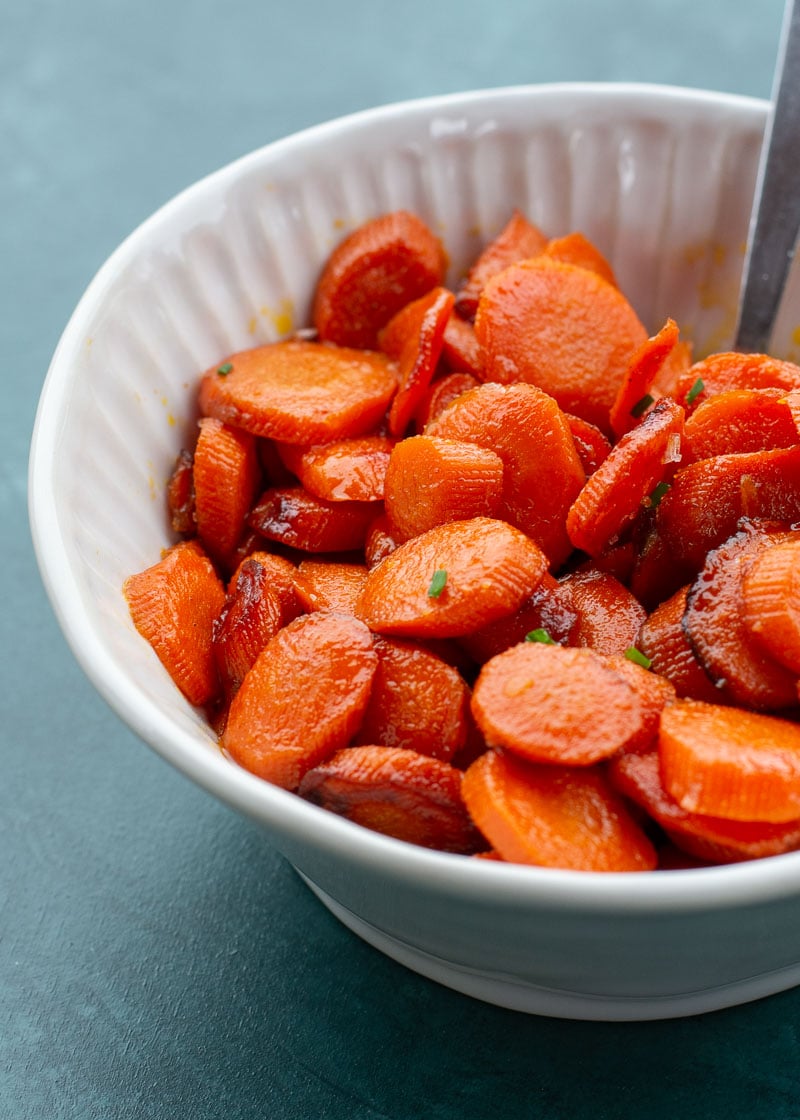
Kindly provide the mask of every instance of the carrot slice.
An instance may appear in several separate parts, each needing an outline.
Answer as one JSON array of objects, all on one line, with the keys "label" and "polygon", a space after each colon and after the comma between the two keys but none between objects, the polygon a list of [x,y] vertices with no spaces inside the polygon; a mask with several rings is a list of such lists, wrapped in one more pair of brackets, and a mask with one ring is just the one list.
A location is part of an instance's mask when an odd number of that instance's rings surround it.
[{"label": "carrot slice", "polygon": [[445,522],[463,520],[479,516],[493,517],[498,511],[503,493],[503,462],[493,451],[475,444],[423,435],[408,438],[398,443],[392,452],[386,474],[386,512],[393,535],[399,541],[404,541]]},{"label": "carrot slice", "polygon": [[745,453],[790,447],[798,443],[798,432],[782,389],[743,389],[726,391],[710,397],[688,417],[685,427],[686,450],[689,461],[734,453]]},{"label": "carrot slice", "polygon": [[607,437],[596,426],[581,418],[567,413],[566,417],[575,446],[586,476],[591,475],[608,456],[611,450],[611,444]]},{"label": "carrot slice", "polygon": [[473,820],[495,850],[507,861],[576,870],[609,872],[654,870],[658,861],[653,846],[631,816],[620,796],[597,769],[529,763],[491,750],[476,760],[463,777],[462,795]]},{"label": "carrot slice", "polygon": [[477,387],[479,382],[472,374],[464,372],[453,372],[436,379],[430,386],[421,400],[416,412],[415,417],[418,430],[424,430],[426,426],[434,420],[460,396],[469,390]]},{"label": "carrot slice", "polygon": [[610,412],[610,425],[617,438],[634,428],[647,407],[647,399],[657,380],[665,363],[677,344],[679,337],[678,325],[670,318],[657,334],[647,339],[632,355]]},{"label": "carrot slice", "polygon": [[503,230],[486,246],[472,266],[456,297],[456,311],[465,320],[474,320],[482,291],[490,279],[514,263],[537,256],[544,250],[547,244],[547,237],[519,211],[515,210]]},{"label": "carrot slice", "polygon": [[574,546],[593,556],[598,556],[635,516],[640,506],[652,493],[656,486],[672,474],[679,459],[684,417],[684,409],[669,398],[663,398],[636,428],[624,435],[614,447],[607,458],[588,479],[569,510],[566,523],[569,536]]},{"label": "carrot slice", "polygon": [[753,453],[724,455],[693,463],[678,472],[657,510],[657,527],[665,543],[678,561],[697,571],[702,566],[709,551],[718,547],[733,534],[742,518],[775,520],[793,523],[800,520],[800,447]]},{"label": "carrot slice", "polygon": [[610,434],[609,414],[633,353],[647,338],[646,332],[629,302],[615,287],[585,268],[540,258],[513,265],[490,281],[484,289],[475,323],[476,335],[483,349],[486,380],[504,383],[519,381],[531,383],[551,395],[565,411],[582,417]]},{"label": "carrot slice", "polygon": [[325,345],[313,341],[294,340],[262,346],[236,354],[206,372],[201,379],[199,394],[201,412],[260,436],[291,443],[306,445],[367,433],[377,426],[397,388],[396,368],[385,355]]},{"label": "carrot slice", "polygon": [[591,648],[601,653],[611,654],[622,653],[635,644],[640,628],[646,617],[646,611],[627,588],[613,575],[593,565],[587,565],[563,578],[559,583],[565,603],[577,614],[577,622],[571,633],[570,642],[575,646]]},{"label": "carrot slice", "polygon": [[295,790],[304,774],[350,741],[358,727],[369,698],[370,686],[378,663],[368,629],[354,617],[322,611],[300,617],[279,631],[261,652],[232,701],[221,743],[235,762],[256,775],[286,789]]},{"label": "carrot slice", "polygon": [[397,548],[399,542],[394,537],[385,513],[381,513],[369,525],[364,546],[365,561],[368,568],[372,568]]},{"label": "carrot slice", "polygon": [[353,615],[356,602],[365,584],[368,568],[361,564],[327,560],[302,560],[298,566],[295,577],[295,587],[298,598],[306,611],[333,610]]},{"label": "carrot slice", "polygon": [[287,468],[297,477],[308,492],[324,501],[379,501],[383,499],[385,473],[394,442],[386,436],[374,435],[346,439],[305,448],[289,444],[277,444],[278,452]]},{"label": "carrot slice", "polygon": [[450,317],[445,328],[442,349],[442,361],[452,371],[471,373],[477,380],[482,380],[483,370],[483,358],[481,349],[471,323],[461,318],[454,311]]},{"label": "carrot slice", "polygon": [[755,558],[743,577],[741,613],[747,632],[768,656],[800,677],[800,549],[800,535],[795,533],[792,539],[767,548]]},{"label": "carrot slice", "polygon": [[600,655],[600,658],[605,666],[615,672],[627,682],[634,691],[639,699],[641,713],[641,727],[628,739],[623,748],[623,753],[645,753],[656,750],[661,714],[666,705],[676,700],[676,691],[671,682],[656,672],[651,671],[625,654]]},{"label": "carrot slice", "polygon": [[522,530],[542,548],[554,569],[560,566],[572,550],[565,524],[567,511],[583,485],[585,477],[566,418],[552,398],[532,386],[485,384],[462,395],[426,429],[425,435],[476,443],[495,452],[504,464],[503,499],[497,515]]},{"label": "carrot slice", "polygon": [[248,524],[264,537],[306,552],[327,552],[352,551],[363,547],[368,528],[375,515],[375,505],[370,502],[326,502],[311,495],[303,487],[267,488],[249,515]]},{"label": "carrot slice", "polygon": [[442,351],[445,330],[453,307],[454,294],[443,288],[435,288],[431,292],[403,308],[381,334],[381,347],[392,356],[396,354],[399,367],[399,389],[390,407],[388,423],[390,434],[402,437],[430,384]]},{"label": "carrot slice", "polygon": [[693,579],[696,574],[696,567],[678,559],[670,548],[659,529],[657,521],[658,505],[652,497],[650,507],[643,507],[633,528],[632,538],[635,549],[634,564],[626,582],[632,593],[647,610],[652,610]]},{"label": "carrot slice", "polygon": [[283,614],[283,624],[287,623],[303,611],[296,594],[295,587],[296,568],[294,564],[285,557],[259,549],[253,549],[241,562],[229,580],[227,588],[228,596],[235,592],[239,575],[245,562],[250,561],[258,563],[266,571],[265,583],[271,587],[278,596]]},{"label": "carrot slice", "polygon": [[447,761],[464,746],[467,734],[467,712],[469,705],[469,690],[457,670],[420,645],[391,639],[375,639],[378,664],[368,705],[355,742],[402,748]]},{"label": "carrot slice", "polygon": [[738,703],[749,707],[775,710],[793,705],[797,699],[795,675],[765,654],[749,635],[742,613],[742,578],[757,557],[773,545],[791,539],[791,533],[763,532],[758,525],[744,523],[743,528],[720,547],[709,553],[704,566],[688,593],[683,625],[688,639],[709,676]]},{"label": "carrot slice", "polygon": [[537,587],[516,612],[484,626],[461,639],[461,644],[478,664],[482,664],[503,651],[525,640],[528,634],[537,633],[544,640],[548,640],[561,644],[569,644],[577,621],[577,613],[567,602],[568,597],[557,580],[546,572]]},{"label": "carrot slice", "polygon": [[481,840],[467,814],[461,795],[462,774],[446,762],[397,747],[366,745],[341,750],[305,775],[299,790],[301,797],[363,826],[397,839],[442,851],[469,855],[481,846]]},{"label": "carrot slice", "polygon": [[448,261],[441,243],[420,218],[406,211],[399,210],[367,221],[342,241],[330,255],[323,269],[314,295],[312,320],[321,340],[359,349],[377,349],[378,333],[404,305],[420,297],[442,282]]},{"label": "carrot slice", "polygon": [[489,745],[501,747],[532,761],[585,767],[614,754],[643,732],[644,720],[639,693],[593,650],[524,642],[496,656],[483,666],[473,689],[472,712]]},{"label": "carrot slice", "polygon": [[710,703],[723,703],[723,697],[706,672],[686,636],[683,624],[689,585],[685,585],[654,609],[642,625],[635,645],[650,661],[653,672],[670,681],[679,697],[700,700]]},{"label": "carrot slice", "polygon": [[174,682],[189,702],[197,706],[209,703],[219,694],[220,685],[212,648],[212,628],[225,603],[225,591],[209,559],[195,542],[181,542],[166,553],[161,560],[144,571],[128,577],[122,589],[136,629],[149,643]]},{"label": "carrot slice", "polygon": [[193,453],[186,449],[181,449],[177,458],[167,486],[167,504],[171,527],[174,532],[187,537],[195,535],[197,530],[196,520],[194,482],[193,475]]},{"label": "carrot slice", "polygon": [[686,811],[743,821],[761,821],[779,824],[800,819],[800,726],[773,716],[683,699],[666,708],[662,716],[659,746],[662,778],[666,789]]},{"label": "carrot slice", "polygon": [[738,352],[719,352],[693,364],[679,380],[676,395],[678,400],[689,408],[698,407],[715,394],[730,390],[778,387],[787,390],[800,389],[800,366],[762,354],[753,354]]},{"label": "carrot slice", "polygon": [[229,702],[238,690],[245,676],[266,644],[289,620],[279,591],[271,584],[267,567],[253,559],[246,559],[237,570],[235,585],[214,625],[213,632],[213,651],[225,694]]},{"label": "carrot slice", "polygon": [[581,267],[595,273],[611,285],[618,287],[616,278],[609,262],[596,246],[581,233],[576,231],[559,238],[551,239],[543,249],[542,254],[546,258]]},{"label": "carrot slice", "polygon": [[375,632],[415,637],[457,637],[516,610],[537,585],[546,570],[547,558],[527,536],[502,521],[482,517],[440,525],[400,546],[371,571],[358,605],[358,613]]},{"label": "carrot slice", "polygon": [[254,437],[243,430],[231,427],[213,418],[204,418],[199,421],[200,430],[194,454],[195,510],[198,536],[211,556],[223,564],[229,562],[244,529],[245,521],[261,482],[261,473]]},{"label": "carrot slice", "polygon": [[700,859],[723,863],[767,857],[795,850],[800,846],[800,819],[780,824],[738,821],[687,811],[665,790],[661,777],[658,753],[645,755],[622,755],[609,762],[609,776],[616,789],[646,811],[667,833],[678,847]]}]

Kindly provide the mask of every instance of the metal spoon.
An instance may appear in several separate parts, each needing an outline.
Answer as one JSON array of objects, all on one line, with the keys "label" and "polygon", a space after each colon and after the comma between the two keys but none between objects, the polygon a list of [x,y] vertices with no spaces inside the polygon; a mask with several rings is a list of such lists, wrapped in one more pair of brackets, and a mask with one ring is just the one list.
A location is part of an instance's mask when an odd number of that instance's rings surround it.
[{"label": "metal spoon", "polygon": [[766,351],[796,248],[800,229],[800,62],[800,6],[793,0],[787,0],[785,9],[772,95],[772,111],[765,131],[750,227],[749,248],[745,262],[734,349],[752,352]]}]

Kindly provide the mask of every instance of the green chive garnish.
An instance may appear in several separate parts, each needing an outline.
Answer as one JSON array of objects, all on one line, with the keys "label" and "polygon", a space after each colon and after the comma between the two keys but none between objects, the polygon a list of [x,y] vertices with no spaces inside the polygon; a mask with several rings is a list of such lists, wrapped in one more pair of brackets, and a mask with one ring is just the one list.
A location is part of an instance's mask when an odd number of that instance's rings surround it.
[{"label": "green chive garnish", "polygon": [[652,661],[643,654],[635,647],[631,646],[624,651],[624,656],[629,660],[639,665],[645,669],[650,669]]},{"label": "green chive garnish", "polygon": [[664,482],[659,482],[649,497],[649,504],[650,508],[656,508],[660,503],[665,494],[667,493],[670,487],[668,483]]},{"label": "green chive garnish", "polygon": [[686,395],[686,404],[692,404],[700,393],[704,390],[705,387],[702,378],[698,378]]},{"label": "green chive garnish", "polygon": [[536,628],[525,635],[525,641],[530,642],[536,642],[550,645],[554,645],[558,644],[552,638],[545,628]]},{"label": "green chive garnish", "polygon": [[232,370],[233,366],[231,362],[226,362],[218,367],[217,372],[219,376],[225,376],[229,374]]},{"label": "green chive garnish", "polygon": [[650,394],[646,394],[636,402],[630,410],[630,414],[635,418],[641,417],[654,402],[654,398]]},{"label": "green chive garnish", "polygon": [[447,580],[447,572],[443,569],[437,569],[434,573],[428,589],[428,597],[433,598],[439,598],[445,587]]}]

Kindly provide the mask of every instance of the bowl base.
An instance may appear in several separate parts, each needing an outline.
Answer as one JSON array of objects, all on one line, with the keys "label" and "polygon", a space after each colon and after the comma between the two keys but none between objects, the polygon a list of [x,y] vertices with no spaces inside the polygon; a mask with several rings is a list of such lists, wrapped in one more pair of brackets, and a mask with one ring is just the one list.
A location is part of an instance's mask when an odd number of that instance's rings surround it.
[{"label": "bowl base", "polygon": [[649,1021],[692,1016],[736,1006],[763,998],[800,985],[800,965],[795,965],[706,990],[652,997],[622,997],[586,994],[540,986],[455,964],[428,953],[390,935],[357,916],[321,889],[299,870],[299,876],[322,903],[340,922],[363,940],[398,963],[427,978],[467,996],[507,1009],[549,1017],[591,1021]]}]

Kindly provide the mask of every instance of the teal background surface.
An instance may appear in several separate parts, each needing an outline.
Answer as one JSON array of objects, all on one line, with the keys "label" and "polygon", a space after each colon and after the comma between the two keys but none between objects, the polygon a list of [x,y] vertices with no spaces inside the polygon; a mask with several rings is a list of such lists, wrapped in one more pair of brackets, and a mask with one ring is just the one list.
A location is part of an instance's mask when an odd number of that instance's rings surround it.
[{"label": "teal background surface", "polygon": [[774,1120],[800,1116],[800,990],[704,1017],[650,1024],[587,1024],[528,1017],[474,1002],[413,975],[354,938],[318,904],[258,830],[177,775],[130,734],[95,695],[66,648],[40,584],[26,523],[26,460],[38,393],[60,333],[93,272],[127,233],[176,191],[233,158],[306,125],[378,103],[469,88],[561,80],[642,80],[768,96],[781,21],[781,0],[560,0],[351,2],[164,0],[31,0],[13,6],[6,0],[0,11],[0,526],[3,579],[0,646],[0,1119],[13,1120],[304,1118],[342,1120],[481,1118],[741,1117]]}]

